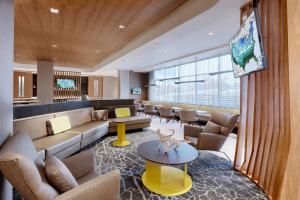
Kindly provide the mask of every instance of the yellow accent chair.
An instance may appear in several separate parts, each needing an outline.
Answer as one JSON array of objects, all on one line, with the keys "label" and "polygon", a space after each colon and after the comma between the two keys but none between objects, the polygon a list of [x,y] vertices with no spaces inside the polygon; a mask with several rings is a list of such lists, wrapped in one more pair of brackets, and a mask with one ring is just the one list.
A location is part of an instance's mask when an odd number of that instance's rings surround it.
[{"label": "yellow accent chair", "polygon": [[130,108],[126,107],[122,108],[116,108],[115,110],[115,114],[117,118],[128,117],[132,116],[131,115]]}]

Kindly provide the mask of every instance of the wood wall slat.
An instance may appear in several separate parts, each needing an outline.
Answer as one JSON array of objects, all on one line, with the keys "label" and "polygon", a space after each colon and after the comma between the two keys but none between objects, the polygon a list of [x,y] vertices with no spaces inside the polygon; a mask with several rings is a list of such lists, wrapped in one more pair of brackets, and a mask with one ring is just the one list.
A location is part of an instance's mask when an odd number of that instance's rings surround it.
[{"label": "wood wall slat", "polygon": [[259,134],[261,126],[261,121],[259,117],[260,115],[261,117],[261,108],[262,110],[261,103],[261,98],[262,92],[261,87],[258,87],[259,86],[262,84],[261,79],[261,73],[257,73],[255,77],[255,81],[257,86],[255,89],[256,105],[254,111],[254,120],[255,118],[254,124],[253,143],[253,147],[250,158],[249,165],[247,171],[248,172],[247,175],[251,177],[253,176],[254,168],[258,150],[259,146],[260,137],[261,135]]},{"label": "wood wall slat", "polygon": [[[261,20],[261,29],[266,55],[268,59],[267,69],[241,78],[241,109],[240,128],[236,148],[236,152],[234,166],[243,173],[259,184],[268,194],[273,199],[278,199],[280,195],[280,191],[282,184],[290,142],[289,93],[289,80],[287,42],[287,35],[286,37],[287,25],[286,0],[261,0],[258,7]],[[241,21],[244,12],[250,14],[251,4],[241,7]]]}]

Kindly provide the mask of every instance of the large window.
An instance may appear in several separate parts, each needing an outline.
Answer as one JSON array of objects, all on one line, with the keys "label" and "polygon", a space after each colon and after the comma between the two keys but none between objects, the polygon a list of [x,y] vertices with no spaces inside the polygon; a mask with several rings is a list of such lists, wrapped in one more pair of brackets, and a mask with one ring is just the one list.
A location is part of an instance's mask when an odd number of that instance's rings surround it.
[{"label": "large window", "polygon": [[155,86],[151,86],[149,94],[150,100],[155,101],[180,103],[206,105],[239,108],[240,92],[239,79],[234,78],[232,67],[231,59],[230,55],[226,55],[217,57],[194,62],[158,70],[151,72],[150,80],[151,84],[155,83]]}]

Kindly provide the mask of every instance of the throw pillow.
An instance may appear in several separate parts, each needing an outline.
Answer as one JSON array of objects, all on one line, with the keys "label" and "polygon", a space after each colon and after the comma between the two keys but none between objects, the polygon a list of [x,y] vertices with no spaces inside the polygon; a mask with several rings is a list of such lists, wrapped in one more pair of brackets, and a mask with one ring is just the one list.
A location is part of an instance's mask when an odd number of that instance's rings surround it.
[{"label": "throw pillow", "polygon": [[92,120],[95,121],[104,121],[108,120],[108,111],[106,110],[94,110],[92,113]]},{"label": "throw pillow", "polygon": [[47,122],[46,123],[47,132],[49,135],[53,135],[61,133],[66,131],[70,129],[71,129],[71,124],[70,120],[68,116],[61,116],[59,117],[58,117],[51,119]]},{"label": "throw pillow", "polygon": [[203,130],[204,133],[210,133],[219,134],[220,132],[221,126],[218,126],[220,125],[214,123],[210,121],[209,120]]},{"label": "throw pillow", "polygon": [[45,162],[45,169],[46,175],[48,180],[51,184],[59,193],[63,193],[68,191],[78,186],[78,184],[71,172],[69,170],[62,161],[57,158],[52,156],[48,156]]}]

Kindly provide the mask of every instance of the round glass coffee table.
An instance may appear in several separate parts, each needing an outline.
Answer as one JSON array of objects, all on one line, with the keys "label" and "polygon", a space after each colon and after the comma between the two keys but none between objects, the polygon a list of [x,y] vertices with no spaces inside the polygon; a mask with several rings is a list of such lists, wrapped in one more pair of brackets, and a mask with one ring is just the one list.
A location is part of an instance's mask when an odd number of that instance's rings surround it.
[{"label": "round glass coffee table", "polygon": [[[166,154],[162,149],[161,144],[159,140],[155,140],[140,144],[137,150],[139,155],[146,160],[146,169],[142,176],[142,181],[145,187],[151,191],[158,194],[166,196],[175,196],[186,193],[191,189],[192,185],[192,181],[191,177],[187,174],[187,164],[198,158],[198,152],[195,148],[190,145],[182,142],[176,152],[173,148]],[[173,166],[175,165],[177,166],[184,165],[184,171]]]}]

